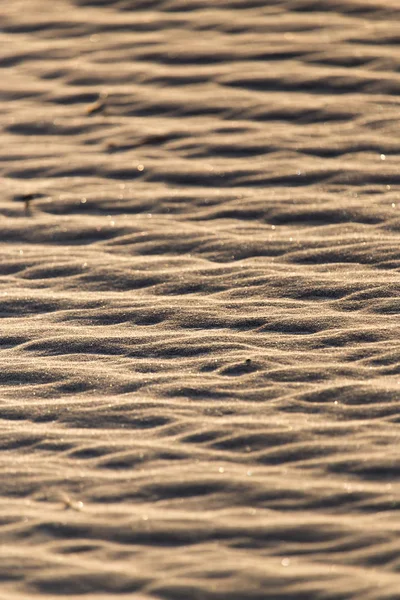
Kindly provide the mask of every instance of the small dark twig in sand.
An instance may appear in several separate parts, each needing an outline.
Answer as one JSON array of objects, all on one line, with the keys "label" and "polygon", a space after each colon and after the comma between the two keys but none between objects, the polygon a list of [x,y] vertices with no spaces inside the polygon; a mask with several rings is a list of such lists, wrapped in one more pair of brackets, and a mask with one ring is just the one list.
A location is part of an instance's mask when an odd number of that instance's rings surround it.
[{"label": "small dark twig in sand", "polygon": [[108,94],[106,93],[102,93],[104,94],[100,94],[97,100],[86,108],[86,111],[87,115],[90,115],[98,113],[104,111],[106,107],[106,103],[108,98]]},{"label": "small dark twig in sand", "polygon": [[14,196],[14,201],[18,202],[22,202],[24,205],[24,211],[26,216],[31,216],[32,214],[32,201],[38,198],[43,197],[43,194],[37,193],[26,193],[28,194],[23,194]]}]

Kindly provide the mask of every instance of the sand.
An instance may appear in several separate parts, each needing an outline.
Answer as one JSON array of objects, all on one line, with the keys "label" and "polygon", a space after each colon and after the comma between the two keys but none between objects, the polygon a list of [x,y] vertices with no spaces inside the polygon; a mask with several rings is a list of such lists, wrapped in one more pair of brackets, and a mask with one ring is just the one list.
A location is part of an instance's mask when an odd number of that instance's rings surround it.
[{"label": "sand", "polygon": [[15,0],[0,3],[1,28],[0,365],[0,600],[60,598],[163,600],[400,600],[400,339],[399,0]]}]

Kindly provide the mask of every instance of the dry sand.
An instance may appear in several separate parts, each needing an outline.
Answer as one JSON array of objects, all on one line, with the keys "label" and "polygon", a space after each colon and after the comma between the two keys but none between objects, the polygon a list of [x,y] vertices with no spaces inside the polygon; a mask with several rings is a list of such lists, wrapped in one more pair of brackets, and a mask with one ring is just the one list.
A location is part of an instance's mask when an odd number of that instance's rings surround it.
[{"label": "dry sand", "polygon": [[400,11],[398,0],[3,0],[0,7],[1,43],[0,354],[0,463],[0,599],[75,597],[153,600],[391,600],[400,599],[400,331],[399,169]]}]

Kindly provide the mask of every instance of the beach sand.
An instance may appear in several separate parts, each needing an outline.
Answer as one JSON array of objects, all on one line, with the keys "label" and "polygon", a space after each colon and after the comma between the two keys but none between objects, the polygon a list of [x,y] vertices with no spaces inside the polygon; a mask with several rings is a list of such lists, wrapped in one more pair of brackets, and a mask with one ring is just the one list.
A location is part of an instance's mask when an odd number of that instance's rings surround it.
[{"label": "beach sand", "polygon": [[1,71],[0,324],[0,599],[57,598],[164,600],[400,600],[400,246],[399,96],[400,92],[399,0],[13,0],[0,6]]}]

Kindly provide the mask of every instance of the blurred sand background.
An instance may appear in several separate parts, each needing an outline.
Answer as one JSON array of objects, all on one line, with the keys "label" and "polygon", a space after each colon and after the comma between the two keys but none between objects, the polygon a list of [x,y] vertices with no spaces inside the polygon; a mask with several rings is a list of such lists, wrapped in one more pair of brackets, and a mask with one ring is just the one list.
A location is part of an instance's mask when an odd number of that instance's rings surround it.
[{"label": "blurred sand background", "polygon": [[400,6],[396,0],[2,0],[0,8],[1,76],[0,319],[0,599],[59,598],[165,600],[400,600],[400,326],[399,170]]}]

